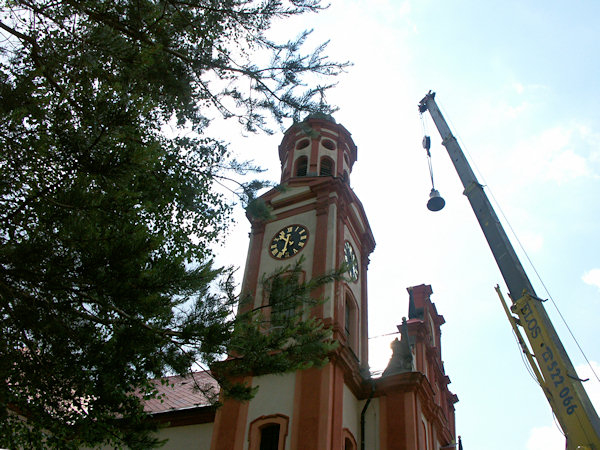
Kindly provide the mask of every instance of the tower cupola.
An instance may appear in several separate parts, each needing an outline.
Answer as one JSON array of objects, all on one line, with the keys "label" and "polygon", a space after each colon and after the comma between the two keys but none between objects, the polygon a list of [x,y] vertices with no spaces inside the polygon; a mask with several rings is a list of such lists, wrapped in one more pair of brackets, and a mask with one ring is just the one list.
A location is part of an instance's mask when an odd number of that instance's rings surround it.
[{"label": "tower cupola", "polygon": [[352,167],[357,158],[357,148],[352,139],[351,135],[345,127],[336,123],[332,116],[320,113],[310,114],[304,121],[295,124],[287,130],[279,147],[279,155],[282,169],[281,184],[293,178],[298,177],[314,177],[325,176],[343,179],[348,182]]}]

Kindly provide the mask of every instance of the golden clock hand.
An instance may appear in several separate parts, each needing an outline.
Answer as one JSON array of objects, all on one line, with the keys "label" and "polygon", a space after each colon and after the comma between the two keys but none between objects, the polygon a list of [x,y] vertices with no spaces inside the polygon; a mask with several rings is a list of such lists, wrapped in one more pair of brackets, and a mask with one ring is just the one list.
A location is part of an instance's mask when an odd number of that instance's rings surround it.
[{"label": "golden clock hand", "polygon": [[291,237],[288,233],[285,238],[285,244],[282,250],[282,253],[285,254],[287,250],[287,248],[290,243],[290,237]]}]

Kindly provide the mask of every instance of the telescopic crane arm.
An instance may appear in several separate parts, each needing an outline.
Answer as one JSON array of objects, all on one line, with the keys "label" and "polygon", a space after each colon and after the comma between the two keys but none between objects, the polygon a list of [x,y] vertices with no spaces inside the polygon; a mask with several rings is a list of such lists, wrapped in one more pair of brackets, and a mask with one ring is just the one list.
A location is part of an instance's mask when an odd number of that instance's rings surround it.
[{"label": "telescopic crane arm", "polygon": [[[463,153],[456,139],[451,132],[435,101],[435,94],[430,91],[419,103],[419,113],[429,112],[442,138],[442,143],[446,148],[464,188],[464,193],[467,197],[475,214],[507,286],[512,300],[511,311],[518,316],[518,320],[505,308],[510,321],[519,337],[519,325],[525,333],[531,352],[520,337],[521,344],[567,439],[567,449],[589,449],[600,450],[600,420],[549,318],[542,302],[537,296],[482,186],[478,181]],[[498,288],[498,293],[504,302]]]}]

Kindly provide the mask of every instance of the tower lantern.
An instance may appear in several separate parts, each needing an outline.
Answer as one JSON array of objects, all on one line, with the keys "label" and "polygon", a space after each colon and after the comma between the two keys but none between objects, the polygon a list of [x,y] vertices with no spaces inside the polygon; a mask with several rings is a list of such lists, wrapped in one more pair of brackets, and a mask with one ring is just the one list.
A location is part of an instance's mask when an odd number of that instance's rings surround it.
[{"label": "tower lantern", "polygon": [[282,168],[281,177],[281,184],[289,181],[291,177],[306,176],[334,176],[348,181],[354,163],[357,158],[357,148],[345,127],[336,123],[332,116],[316,113],[310,115],[302,122],[295,124],[287,130],[279,148],[279,156]]}]

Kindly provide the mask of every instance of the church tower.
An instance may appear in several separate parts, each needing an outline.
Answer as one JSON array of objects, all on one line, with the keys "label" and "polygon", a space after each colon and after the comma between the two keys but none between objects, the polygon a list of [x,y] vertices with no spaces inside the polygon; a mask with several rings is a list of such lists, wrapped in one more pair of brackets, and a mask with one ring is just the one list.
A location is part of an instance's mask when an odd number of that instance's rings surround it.
[{"label": "church tower", "polygon": [[[249,216],[251,227],[249,247],[242,287],[242,299],[248,294],[252,300],[240,304],[240,312],[273,309],[268,293],[263,291],[262,278],[294,264],[303,258],[302,277],[307,281],[346,265],[349,276],[318,288],[314,295],[325,300],[304,313],[314,317],[330,327],[338,344],[325,365],[283,374],[245,376],[239,380],[259,390],[248,403],[225,398],[216,413],[209,400],[191,387],[210,378],[210,373],[202,372],[172,379],[170,388],[159,386],[166,400],[145,405],[155,420],[170,425],[161,430],[160,438],[169,438],[166,449],[192,448],[218,450],[454,450],[462,448],[455,431],[455,404],[459,398],[449,390],[450,379],[445,372],[441,349],[441,326],[446,322],[431,299],[432,287],[424,284],[408,288],[408,315],[398,327],[399,337],[392,343],[393,355],[381,377],[371,377],[368,368],[367,273],[369,258],[375,243],[363,206],[350,187],[351,170],[357,159],[357,149],[348,131],[329,116],[313,115],[287,129],[279,148],[282,188],[272,189],[261,197],[272,214],[267,218]],[[397,294],[397,282],[391,280],[389,301]]]},{"label": "church tower", "polygon": [[334,339],[341,343],[324,367],[307,369],[282,375],[264,375],[247,380],[254,386],[260,386],[256,397],[245,403],[227,400],[217,413],[213,430],[211,450],[261,450],[268,440],[276,443],[268,448],[285,449],[356,449],[360,428],[360,400],[365,398],[365,380],[368,376],[367,275],[369,258],[375,243],[363,206],[350,187],[350,175],[357,158],[357,148],[348,131],[329,116],[315,114],[287,129],[279,148],[282,189],[273,189],[261,197],[272,212],[268,220],[249,217],[251,228],[249,248],[241,292],[251,294],[255,304],[242,305],[241,308],[258,308],[268,301],[259,281],[262,276],[304,258],[303,269],[307,280],[339,268],[345,263],[349,269],[347,280],[340,280],[326,285],[316,294],[327,301],[314,307],[310,314],[332,327]]}]

